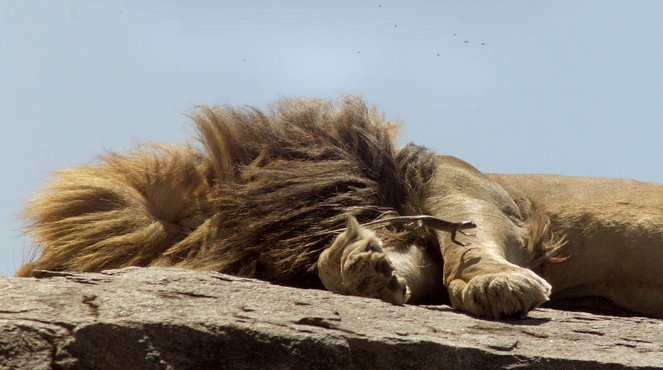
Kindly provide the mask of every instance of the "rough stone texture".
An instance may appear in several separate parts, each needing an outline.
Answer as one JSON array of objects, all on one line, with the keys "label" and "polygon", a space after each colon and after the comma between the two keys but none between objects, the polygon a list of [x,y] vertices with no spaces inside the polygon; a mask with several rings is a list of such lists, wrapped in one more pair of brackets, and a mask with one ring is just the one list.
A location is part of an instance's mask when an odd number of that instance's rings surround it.
[{"label": "rough stone texture", "polygon": [[0,278],[0,369],[127,369],[278,368],[394,368],[443,368],[448,369],[542,367],[561,369],[663,368],[663,320],[635,317],[615,317],[542,309],[531,312],[528,318],[498,321],[478,319],[442,306],[395,306],[371,299],[335,295],[326,291],[294,289],[220,274],[180,270],[131,268],[100,273],[77,274],[41,272],[39,278]]}]

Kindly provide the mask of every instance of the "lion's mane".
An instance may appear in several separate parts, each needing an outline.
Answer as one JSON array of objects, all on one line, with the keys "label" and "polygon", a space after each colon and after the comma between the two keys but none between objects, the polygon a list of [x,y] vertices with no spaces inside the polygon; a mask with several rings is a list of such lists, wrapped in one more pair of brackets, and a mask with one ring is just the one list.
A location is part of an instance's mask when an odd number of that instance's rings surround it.
[{"label": "lion's mane", "polygon": [[[27,230],[36,242],[39,258],[18,271],[18,275],[27,276],[35,269],[91,271],[128,266],[167,266],[216,271],[301,286],[320,286],[314,267],[321,251],[330,245],[335,235],[328,231],[343,227],[345,214],[352,214],[362,223],[389,214],[422,214],[426,187],[435,170],[434,155],[426,149],[410,145],[397,152],[393,143],[394,124],[356,97],[348,97],[335,104],[322,100],[282,100],[268,114],[252,108],[202,107],[191,115],[198,130],[202,149],[192,145],[169,146],[146,145],[121,154],[109,153],[94,164],[57,172],[54,181],[28,205],[25,214],[28,224]],[[392,233],[400,231],[386,228],[380,232]]]}]

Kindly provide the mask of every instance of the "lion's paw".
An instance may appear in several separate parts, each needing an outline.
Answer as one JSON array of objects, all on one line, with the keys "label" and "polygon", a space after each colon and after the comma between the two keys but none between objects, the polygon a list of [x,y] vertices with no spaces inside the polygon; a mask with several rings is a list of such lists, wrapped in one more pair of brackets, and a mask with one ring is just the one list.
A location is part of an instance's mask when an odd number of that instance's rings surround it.
[{"label": "lion's paw", "polygon": [[331,246],[320,255],[317,265],[319,278],[327,289],[337,293],[376,298],[395,304],[403,304],[408,300],[410,293],[405,279],[398,274],[380,243],[374,232],[361,226],[354,217],[348,217],[346,231],[340,234]]},{"label": "lion's paw", "polygon": [[404,304],[410,295],[405,279],[399,276],[392,265],[387,255],[382,249],[378,242],[373,241],[353,250],[342,258],[341,265],[341,275],[342,283],[350,294],[360,296],[378,298],[385,301],[396,304]]},{"label": "lion's paw", "polygon": [[524,316],[531,310],[548,301],[551,291],[551,286],[543,279],[528,269],[522,269],[517,271],[501,272],[475,276],[468,282],[457,280],[452,281],[449,286],[449,290],[454,307],[465,310],[473,314],[498,318],[508,316]]}]

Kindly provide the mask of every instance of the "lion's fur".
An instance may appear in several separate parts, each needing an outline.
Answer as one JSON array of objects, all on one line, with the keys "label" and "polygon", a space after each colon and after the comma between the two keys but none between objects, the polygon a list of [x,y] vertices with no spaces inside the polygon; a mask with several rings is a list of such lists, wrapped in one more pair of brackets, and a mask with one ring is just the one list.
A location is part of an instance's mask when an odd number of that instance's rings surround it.
[{"label": "lion's fur", "polygon": [[[443,239],[444,277],[453,306],[481,315],[499,317],[505,314],[530,310],[522,292],[529,290],[535,295],[550,288],[526,271],[533,270],[551,286],[552,290],[528,303],[535,306],[546,301],[590,296],[606,298],[621,308],[656,317],[663,317],[663,245],[663,185],[629,180],[584,178],[552,175],[488,175],[455,158],[441,157],[431,188],[428,211],[455,219],[471,219],[479,225],[476,235],[467,240],[473,244],[468,248],[459,248]],[[503,290],[511,290],[526,307],[514,308],[514,300]],[[491,296],[490,289],[496,290]]]},{"label": "lion's fur", "polygon": [[546,175],[490,175],[491,180],[499,184],[512,194],[519,194],[545,206],[546,213],[550,216],[550,228],[564,237],[566,244],[563,250],[568,257],[563,263],[543,264],[538,272],[553,286],[552,303],[563,299],[592,296],[606,298],[619,307],[644,314],[663,318],[663,231],[663,185],[624,179],[604,179]]},{"label": "lion's fur", "polygon": [[362,221],[369,221],[388,213],[421,213],[419,199],[436,166],[431,152],[411,145],[396,153],[392,136],[396,124],[388,121],[358,98],[348,97],[337,105],[321,100],[283,100],[268,114],[251,108],[201,107],[193,116],[205,151],[196,150],[193,146],[144,146],[124,154],[111,153],[102,157],[98,163],[58,172],[55,181],[27,206],[28,231],[40,249],[41,257],[19,274],[26,275],[33,269],[91,271],[128,266],[169,266],[218,271],[303,286],[319,285],[314,269],[319,252],[330,245],[335,236],[326,232],[343,226],[346,214],[352,214]]},{"label": "lion's fur", "polygon": [[[598,296],[610,299],[622,307],[652,316],[663,317],[663,200],[663,186],[629,181],[570,178],[540,175],[486,175],[461,160],[451,157],[436,157],[429,150],[412,144],[398,150],[394,145],[395,125],[358,98],[348,96],[336,104],[321,100],[283,100],[267,113],[251,108],[201,107],[191,115],[199,132],[200,145],[146,145],[127,152],[103,155],[97,163],[57,172],[54,181],[25,208],[26,229],[37,245],[35,257],[18,271],[17,276],[30,276],[34,270],[94,271],[129,266],[167,266],[216,271],[303,287],[322,287],[318,272],[332,291],[380,297],[401,304],[407,297],[405,283],[415,299],[450,300],[453,306],[476,314],[496,317],[527,312],[552,297]],[[362,240],[329,232],[344,226],[348,214],[363,223],[387,216],[429,214],[453,221],[473,220],[478,226],[474,235],[460,237],[469,245],[464,248],[451,241],[449,233],[408,226],[380,226]],[[341,282],[344,273],[356,272],[359,261],[370,268],[351,275],[365,280]],[[369,280],[379,285],[372,292]]]}]

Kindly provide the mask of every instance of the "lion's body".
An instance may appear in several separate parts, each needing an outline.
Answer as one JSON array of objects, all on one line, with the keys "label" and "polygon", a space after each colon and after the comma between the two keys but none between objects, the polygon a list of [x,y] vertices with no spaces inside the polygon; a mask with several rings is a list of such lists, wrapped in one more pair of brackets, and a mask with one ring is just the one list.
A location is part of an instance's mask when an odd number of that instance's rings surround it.
[{"label": "lion's body", "polygon": [[[334,292],[376,297],[395,303],[450,300],[457,309],[495,317],[526,312],[553,297],[599,296],[611,300],[621,307],[650,316],[663,317],[663,186],[624,180],[603,180],[540,175],[486,175],[454,157],[437,157],[423,148],[411,145],[396,151],[390,134],[392,125],[357,99],[349,99],[337,107],[320,100],[283,101],[272,114],[226,108],[206,108],[194,116],[205,151],[186,146],[142,148],[124,155],[108,154],[101,163],[59,172],[56,181],[27,207],[28,230],[39,246],[40,256],[17,271],[18,276],[29,276],[34,269],[91,271],[128,266],[168,266],[217,271],[305,287],[325,287]],[[472,220],[478,225],[475,235],[459,237],[467,246],[454,243],[447,232],[407,226],[383,226],[371,231],[357,224],[387,216],[429,214],[453,221]],[[330,233],[343,225],[349,214],[348,229],[339,235]]]},{"label": "lion's body", "polygon": [[[663,198],[663,186],[630,180],[600,179],[549,175],[513,175],[483,174],[468,164],[453,157],[439,158],[435,180],[428,202],[436,204],[428,210],[455,219],[470,218],[478,224],[477,235],[466,239],[471,246],[460,248],[443,238],[445,281],[455,306],[481,315],[500,316],[511,311],[505,307],[503,291],[498,292],[486,302],[475,303],[490,294],[491,287],[502,291],[504,284],[487,282],[491,275],[504,273],[517,274],[526,273],[520,267],[533,270],[553,288],[542,300],[551,298],[553,302],[569,298],[602,297],[622,308],[652,316],[663,317]],[[528,278],[520,284],[509,288],[516,291],[545,291],[545,287]],[[512,274],[508,283],[517,281]],[[528,299],[522,298],[520,304],[526,303]],[[534,299],[533,305],[541,304]],[[515,306],[513,312],[521,311]]]},{"label": "lion's body", "polygon": [[603,297],[622,307],[638,312],[659,317],[663,316],[663,186],[630,180],[585,178],[548,175],[489,175],[492,179],[514,194],[522,194],[540,205],[550,217],[552,231],[566,239],[564,253],[570,257],[563,263],[545,264],[539,273],[553,286],[551,300],[593,296]]}]

